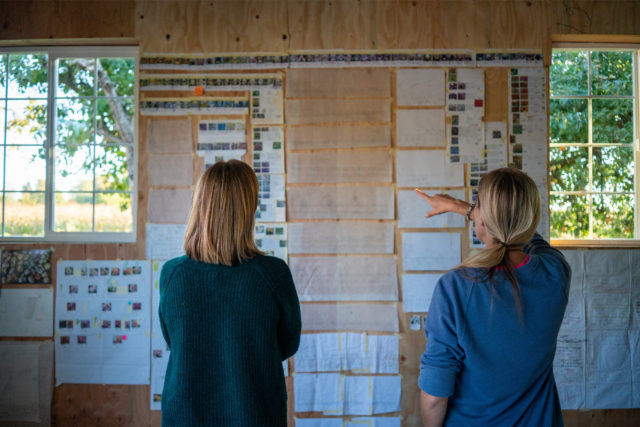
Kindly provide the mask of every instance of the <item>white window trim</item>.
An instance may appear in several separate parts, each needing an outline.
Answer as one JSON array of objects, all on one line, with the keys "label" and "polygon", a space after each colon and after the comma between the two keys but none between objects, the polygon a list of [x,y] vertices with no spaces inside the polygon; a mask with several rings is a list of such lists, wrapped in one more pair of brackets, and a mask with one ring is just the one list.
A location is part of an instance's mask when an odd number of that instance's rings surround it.
[{"label": "white window trim", "polygon": [[[0,53],[4,54],[29,53],[48,53],[48,60],[47,123],[47,133],[46,146],[47,150],[45,204],[45,225],[44,236],[38,237],[0,236],[0,242],[5,243],[136,243],[137,231],[139,157],[138,143],[139,105],[139,48],[134,46],[25,46],[23,47],[6,47],[0,48]],[[59,232],[53,231],[53,212],[54,208],[53,185],[53,148],[55,144],[55,108],[55,96],[57,84],[57,76],[55,72],[55,63],[57,59],[72,57],[134,57],[135,74],[134,85],[134,116],[133,120],[134,130],[134,165],[130,165],[134,171],[133,187],[131,191],[132,223],[132,231],[124,233],[106,232]]]},{"label": "white window trim", "polygon": [[[634,140],[633,144],[634,150],[635,173],[634,186],[635,199],[634,216],[634,237],[627,239],[551,239],[551,244],[558,247],[565,247],[569,248],[582,247],[588,248],[593,247],[640,247],[640,134],[640,44],[618,43],[593,43],[579,42],[574,43],[560,42],[552,44],[551,51],[560,50],[633,50],[635,55],[633,75],[635,75],[633,93],[635,99],[634,106]],[[589,115],[589,127],[593,126]],[[549,193],[551,193],[550,182],[549,183]],[[551,100],[551,96],[549,96],[549,104]]]}]

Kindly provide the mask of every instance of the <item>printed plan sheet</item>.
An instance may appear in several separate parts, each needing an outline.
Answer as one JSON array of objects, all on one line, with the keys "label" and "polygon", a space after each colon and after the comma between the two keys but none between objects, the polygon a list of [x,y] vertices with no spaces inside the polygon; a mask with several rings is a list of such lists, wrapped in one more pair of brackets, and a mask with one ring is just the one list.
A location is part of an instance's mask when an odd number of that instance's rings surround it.
[{"label": "printed plan sheet", "polygon": [[119,384],[149,384],[150,360],[149,354],[151,325],[150,320],[150,262],[143,260],[121,261],[87,261],[59,261],[57,268],[55,323],[56,379],[58,384],[68,383]]},{"label": "printed plan sheet", "polygon": [[572,278],[568,306],[559,335],[554,365],[554,373],[563,409],[637,408],[640,404],[640,311],[636,309],[640,304],[640,295],[638,279],[640,275],[640,251],[619,250],[563,251],[572,269]]},{"label": "printed plan sheet", "polygon": [[159,286],[160,274],[165,261],[152,261],[151,303],[152,307],[151,318],[151,368],[150,391],[150,402],[151,410],[161,410],[161,397],[163,389],[165,374],[168,362],[170,352],[162,333],[159,316],[159,303],[160,299]]},{"label": "printed plan sheet", "polygon": [[547,183],[547,157],[548,149],[547,118],[546,75],[544,68],[540,67],[510,68],[509,93],[509,126],[510,130],[509,153],[510,162],[513,167],[523,170],[537,183],[543,204],[540,224],[537,230],[545,239],[549,239],[548,196]]}]

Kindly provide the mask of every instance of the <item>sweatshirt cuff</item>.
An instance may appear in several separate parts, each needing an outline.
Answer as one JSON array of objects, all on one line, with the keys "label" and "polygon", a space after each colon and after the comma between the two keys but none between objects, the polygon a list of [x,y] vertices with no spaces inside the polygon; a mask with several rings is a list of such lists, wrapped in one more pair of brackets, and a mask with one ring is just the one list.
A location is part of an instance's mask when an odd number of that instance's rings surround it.
[{"label": "sweatshirt cuff", "polygon": [[453,395],[455,384],[456,374],[455,370],[444,368],[432,367],[423,365],[420,371],[420,375],[418,379],[418,384],[421,390],[430,395],[436,397],[449,397]]}]

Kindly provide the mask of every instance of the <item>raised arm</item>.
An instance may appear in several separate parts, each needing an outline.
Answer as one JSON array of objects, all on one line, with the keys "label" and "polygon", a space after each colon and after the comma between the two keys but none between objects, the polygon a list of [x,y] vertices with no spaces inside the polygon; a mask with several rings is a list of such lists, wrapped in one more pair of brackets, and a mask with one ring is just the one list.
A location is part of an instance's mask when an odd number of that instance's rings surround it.
[{"label": "raised arm", "polygon": [[432,210],[426,213],[425,217],[429,218],[433,216],[450,212],[459,214],[466,216],[467,212],[471,205],[471,204],[465,201],[457,199],[445,194],[438,194],[431,196],[416,188],[414,192],[430,204]]}]

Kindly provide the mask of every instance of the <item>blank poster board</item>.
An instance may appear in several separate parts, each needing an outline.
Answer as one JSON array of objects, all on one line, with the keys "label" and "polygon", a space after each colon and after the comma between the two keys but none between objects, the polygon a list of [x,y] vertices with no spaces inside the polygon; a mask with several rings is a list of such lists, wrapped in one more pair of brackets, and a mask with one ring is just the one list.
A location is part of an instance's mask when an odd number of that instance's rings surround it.
[{"label": "blank poster board", "polygon": [[290,219],[394,219],[394,189],[389,186],[324,186],[322,187],[289,187],[288,192],[288,214]]},{"label": "blank poster board", "polygon": [[344,124],[342,125],[312,126],[299,126],[287,128],[287,145],[290,150],[319,149],[322,148],[349,148],[372,147],[390,147],[391,143],[391,139],[390,128],[388,124],[366,124],[360,125]]},{"label": "blank poster board", "polygon": [[187,223],[189,213],[191,206],[191,202],[192,192],[190,188],[183,188],[181,189],[151,189],[149,192],[148,221],[153,223],[174,224]]},{"label": "blank poster board", "polygon": [[445,119],[444,110],[440,109],[411,109],[409,110],[397,110],[396,115],[397,142],[399,147],[445,147]]},{"label": "blank poster board", "polygon": [[290,69],[287,73],[286,84],[287,98],[337,98],[358,97],[362,98],[369,97],[390,97],[391,93],[391,74],[390,69],[379,68],[361,69]]},{"label": "blank poster board", "polygon": [[392,182],[392,156],[390,151],[339,151],[337,152],[317,152],[291,153],[287,159],[287,179],[289,183],[379,183]]},{"label": "blank poster board", "polygon": [[445,152],[440,150],[399,150],[396,154],[396,178],[398,187],[460,187],[464,186],[464,168],[462,163],[454,164],[448,163],[445,157]]},{"label": "blank poster board", "polygon": [[289,263],[300,301],[396,301],[398,297],[396,263],[395,257],[391,256],[326,256],[322,257],[292,257]]},{"label": "blank poster board", "polygon": [[285,106],[285,112],[287,119],[287,123],[292,125],[301,124],[346,123],[366,122],[367,123],[386,123],[390,122],[391,115],[391,106],[389,100],[379,100],[375,99],[359,100],[339,100],[312,99],[308,100],[287,100]]},{"label": "blank poster board", "polygon": [[14,422],[18,425],[22,423],[36,423],[42,425],[49,425],[50,421],[51,398],[53,391],[53,341],[0,341],[0,400],[0,423],[9,422]]},{"label": "blank poster board", "polygon": [[178,155],[153,155],[149,157],[148,167],[149,183],[150,187],[169,186],[190,186],[193,182],[194,170],[193,166],[194,158],[192,154],[180,154]]},{"label": "blank poster board", "polygon": [[289,254],[344,254],[348,253],[355,254],[392,254],[394,250],[394,225],[389,222],[359,221],[344,221],[318,222],[292,223],[288,226],[289,239]]},{"label": "blank poster board", "polygon": [[190,119],[177,119],[164,117],[159,119],[149,119],[148,124],[147,133],[148,149],[151,154],[189,154],[193,153],[193,145]]},{"label": "blank poster board", "polygon": [[398,322],[397,305],[392,303],[305,303],[301,305],[302,321],[302,329],[306,331],[338,331],[342,330],[388,332],[398,332]]},{"label": "blank poster board", "polygon": [[0,336],[9,337],[51,337],[53,334],[53,288],[25,288],[19,289],[0,289]]},{"label": "blank poster board", "polygon": [[397,102],[398,106],[440,106],[444,105],[445,81],[445,73],[443,69],[402,69],[397,72]]}]

